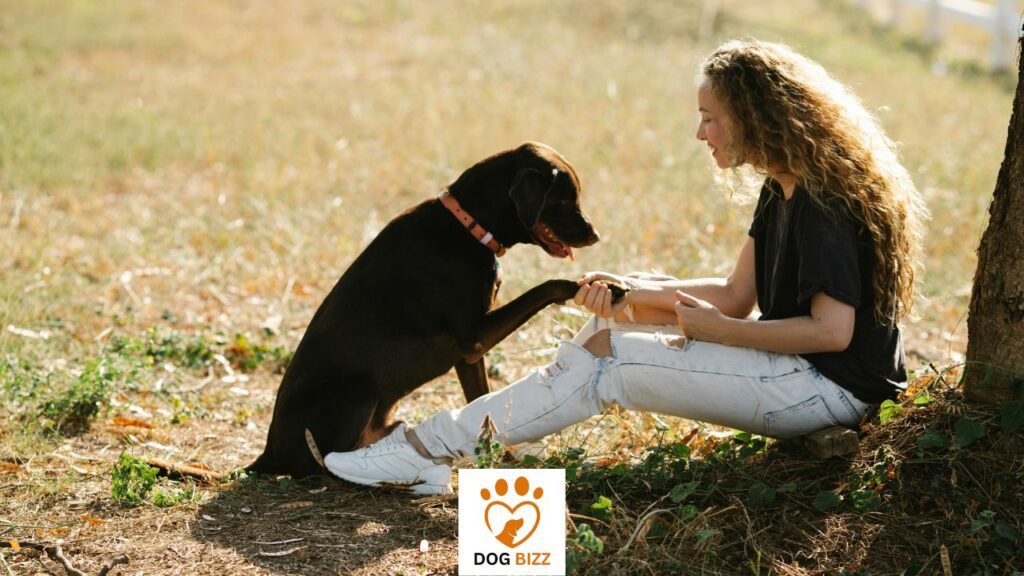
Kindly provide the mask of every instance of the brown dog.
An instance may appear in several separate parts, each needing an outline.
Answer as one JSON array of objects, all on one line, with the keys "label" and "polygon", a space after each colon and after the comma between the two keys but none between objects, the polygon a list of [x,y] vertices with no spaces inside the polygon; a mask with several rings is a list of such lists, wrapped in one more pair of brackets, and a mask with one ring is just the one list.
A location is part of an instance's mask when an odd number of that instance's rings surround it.
[{"label": "brown dog", "polygon": [[265,451],[248,469],[259,472],[306,476],[323,471],[311,452],[314,442],[321,452],[348,451],[370,444],[391,432],[390,415],[397,401],[418,387],[455,367],[468,402],[488,392],[483,355],[545,306],[572,298],[579,287],[571,280],[551,280],[533,288],[501,308],[491,309],[500,281],[496,256],[515,243],[536,244],[554,257],[572,257],[572,248],[592,245],[600,238],[579,207],[580,185],[575,171],[555,150],[542,144],[528,143],[483,160],[463,173],[447,190],[448,199],[430,199],[393,219],[344,273],[315,314],[288,367],[279,388]]}]

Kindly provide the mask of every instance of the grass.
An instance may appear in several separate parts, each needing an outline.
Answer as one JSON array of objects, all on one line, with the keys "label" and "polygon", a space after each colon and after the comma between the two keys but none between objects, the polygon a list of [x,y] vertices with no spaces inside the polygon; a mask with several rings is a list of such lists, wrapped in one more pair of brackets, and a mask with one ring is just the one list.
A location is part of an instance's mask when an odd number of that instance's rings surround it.
[{"label": "grass", "polygon": [[[749,35],[793,44],[852,85],[901,145],[903,158],[932,209],[918,317],[904,327],[911,364],[920,373],[961,361],[974,256],[1002,155],[1015,79],[984,73],[958,53],[920,49],[901,32],[884,30],[838,1],[686,2],[352,2],[166,3],[0,0],[0,405],[0,540],[65,538],[68,555],[89,570],[111,556],[115,537],[137,570],[166,574],[187,565],[195,573],[321,573],[324,568],[363,573],[451,572],[455,563],[454,510],[443,503],[410,504],[407,498],[329,483],[242,479],[228,486],[190,488],[163,478],[140,505],[122,508],[111,495],[112,469],[123,451],[229,470],[249,462],[261,449],[281,371],[321,298],[369,239],[395,214],[435,193],[478,159],[530,139],[549,143],[564,153],[582,175],[585,206],[604,241],[568,265],[521,246],[505,257],[505,299],[549,277],[573,277],[587,270],[658,270],[681,276],[726,275],[748,225],[750,206],[727,201],[694,134],[696,117],[694,74],[699,59],[725,38]],[[961,447],[972,427],[955,423],[971,409],[946,390],[934,402],[892,409],[867,432],[862,452],[845,468],[810,462],[758,438],[720,437],[720,431],[671,418],[613,412],[549,439],[548,454],[578,468],[570,489],[572,512],[599,519],[577,522],[575,557],[583,571],[703,570],[709,573],[892,573],[916,563],[935,573],[942,543],[958,566],[975,566],[1012,549],[1020,470],[995,470],[998,454],[1015,446],[999,412],[973,417],[985,434]],[[556,308],[543,313],[489,356],[492,381],[505,384],[550,358],[553,345],[583,322],[574,309]],[[462,401],[450,375],[421,389],[400,405],[400,417],[413,421]],[[55,569],[52,564],[4,552],[17,570]],[[306,537],[304,550],[274,558],[275,541]],[[787,543],[774,539],[771,522],[793,528]],[[429,556],[416,551],[421,538],[433,543]],[[992,469],[987,477],[968,482],[966,473]]]}]

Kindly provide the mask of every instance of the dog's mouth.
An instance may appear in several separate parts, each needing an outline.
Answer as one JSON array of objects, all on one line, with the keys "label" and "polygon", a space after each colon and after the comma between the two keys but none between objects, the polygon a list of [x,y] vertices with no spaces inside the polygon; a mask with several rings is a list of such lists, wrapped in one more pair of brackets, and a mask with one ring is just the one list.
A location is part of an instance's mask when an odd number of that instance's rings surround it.
[{"label": "dog's mouth", "polygon": [[568,243],[559,238],[549,226],[543,222],[539,222],[534,228],[533,232],[535,237],[540,240],[542,248],[550,255],[560,258],[568,258],[574,261],[574,256],[572,248]]}]

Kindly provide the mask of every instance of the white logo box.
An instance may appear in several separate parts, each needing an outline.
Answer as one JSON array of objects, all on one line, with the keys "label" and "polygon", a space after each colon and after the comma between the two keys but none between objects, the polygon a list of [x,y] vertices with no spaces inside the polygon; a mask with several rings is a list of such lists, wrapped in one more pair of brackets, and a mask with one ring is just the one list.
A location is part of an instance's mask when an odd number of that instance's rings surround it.
[{"label": "white logo box", "polygon": [[565,575],[565,469],[526,470],[512,469],[460,470],[458,474],[459,496],[459,574],[484,576],[499,575]]}]

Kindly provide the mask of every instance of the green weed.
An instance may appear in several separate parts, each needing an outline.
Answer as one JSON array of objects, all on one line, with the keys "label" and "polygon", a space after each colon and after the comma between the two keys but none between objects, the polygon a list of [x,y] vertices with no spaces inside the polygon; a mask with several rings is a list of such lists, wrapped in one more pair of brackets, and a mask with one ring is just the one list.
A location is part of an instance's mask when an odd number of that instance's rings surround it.
[{"label": "green weed", "polygon": [[896,475],[897,460],[894,454],[884,446],[878,449],[874,463],[861,473],[853,475],[847,478],[846,487],[848,494],[848,501],[853,510],[862,513],[876,511],[883,505],[881,494]]},{"label": "green weed", "polygon": [[250,372],[263,365],[269,365],[274,372],[282,372],[290,361],[292,352],[281,346],[274,346],[254,341],[248,334],[237,334],[230,340],[221,335],[209,336],[200,333],[186,334],[154,325],[137,337],[119,335],[111,340],[109,351],[114,354],[138,358],[144,365],[151,366],[167,363],[192,370],[199,370],[212,366],[220,354],[235,368],[245,372]]},{"label": "green weed", "polygon": [[31,403],[41,393],[50,389],[54,373],[53,369],[44,369],[32,365],[13,356],[6,355],[0,363],[0,399],[10,403],[15,410],[22,406]]},{"label": "green weed", "polygon": [[985,437],[986,431],[983,424],[967,417],[963,417],[958,419],[954,424],[953,445],[958,448],[964,448]]},{"label": "green weed", "polygon": [[604,542],[597,537],[589,525],[585,523],[577,525],[576,534],[566,539],[566,574],[572,574],[579,570],[582,564],[591,558],[602,554],[604,549]]},{"label": "green weed", "polygon": [[879,407],[879,417],[881,425],[885,425],[901,413],[902,409],[901,405],[891,400],[884,400]]},{"label": "green weed", "polygon": [[133,372],[107,357],[89,359],[85,364],[80,375],[67,386],[54,392],[40,404],[39,414],[48,420],[55,430],[70,432],[78,431],[87,427],[92,419],[99,414],[103,406],[109,402],[110,396],[116,385]]},{"label": "green weed", "polygon": [[1014,559],[1024,558],[1024,543],[1018,526],[999,517],[996,512],[987,509],[980,512],[977,516],[963,532],[962,545],[970,554],[968,563],[972,574],[985,575],[996,575],[1007,574],[1006,569],[1013,564]]},{"label": "green weed", "polygon": [[173,425],[183,425],[196,418],[201,418],[207,415],[208,411],[201,404],[184,399],[177,395],[169,395],[167,399],[171,406],[172,412],[170,423]]},{"label": "green weed", "polygon": [[249,372],[264,364],[269,364],[273,371],[283,373],[291,359],[292,352],[281,346],[272,347],[265,344],[253,342],[250,337],[244,334],[237,334],[225,350],[224,354],[231,364],[242,371]]},{"label": "green weed", "polygon": [[613,502],[606,496],[600,495],[584,510],[584,514],[607,522],[611,521],[613,509]]},{"label": "green weed", "polygon": [[[188,335],[154,326],[147,330],[138,338],[119,336],[112,339],[110,345],[110,353],[140,357],[142,361],[151,366],[166,362],[194,370],[213,365],[218,343],[200,334]],[[220,341],[221,346],[226,342]]]},{"label": "green weed", "polygon": [[148,465],[145,461],[136,458],[127,452],[123,452],[120,456],[118,461],[111,470],[111,495],[114,500],[123,506],[136,505],[144,500],[156,482],[157,469]]}]

